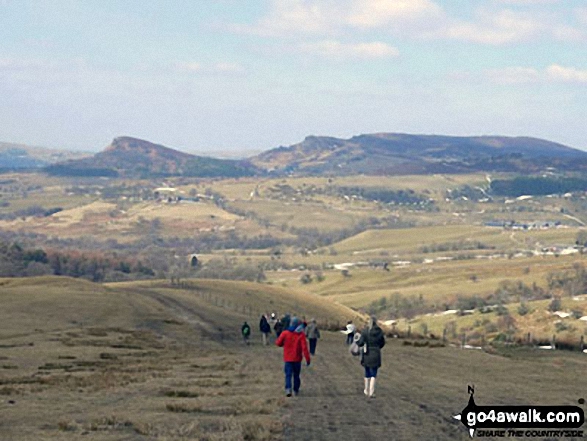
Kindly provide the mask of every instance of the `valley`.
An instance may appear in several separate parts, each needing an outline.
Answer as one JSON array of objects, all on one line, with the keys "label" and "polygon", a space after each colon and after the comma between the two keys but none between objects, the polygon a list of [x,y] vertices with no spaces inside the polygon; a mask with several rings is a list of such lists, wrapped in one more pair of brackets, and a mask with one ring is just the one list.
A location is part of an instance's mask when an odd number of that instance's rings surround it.
[{"label": "valley", "polygon": [[[581,190],[580,174],[569,170],[536,175],[537,181],[519,181],[520,173],[499,171],[452,174],[383,175],[363,174],[339,175],[164,176],[62,176],[36,171],[5,171],[0,180],[0,295],[2,306],[0,390],[3,416],[0,427],[10,440],[68,439],[78,435],[97,440],[231,440],[312,439],[318,429],[322,439],[338,439],[342,432],[361,437],[361,422],[374,410],[379,422],[365,439],[379,439],[390,434],[398,438],[466,439],[466,430],[451,417],[465,406],[467,384],[474,383],[487,403],[575,404],[584,385],[577,373],[587,361],[583,351],[587,322],[587,276],[582,249],[587,241],[587,192]],[[283,397],[280,349],[260,345],[258,317],[272,312],[316,319],[323,333],[316,359],[302,374],[308,387],[296,402]],[[377,405],[362,402],[361,367],[346,350],[339,332],[350,319],[361,327],[370,314],[376,314],[387,336]],[[541,184],[571,186],[563,193],[518,194],[521,187],[533,191]],[[253,345],[244,347],[238,331],[245,320],[253,327]],[[162,170],[176,167],[168,160],[156,164]],[[34,409],[34,422],[22,409]]]}]

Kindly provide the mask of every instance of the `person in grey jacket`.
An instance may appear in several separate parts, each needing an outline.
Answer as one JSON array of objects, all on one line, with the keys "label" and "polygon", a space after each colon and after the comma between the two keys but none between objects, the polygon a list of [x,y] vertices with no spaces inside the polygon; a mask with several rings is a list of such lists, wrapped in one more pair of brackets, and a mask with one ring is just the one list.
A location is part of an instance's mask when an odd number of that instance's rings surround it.
[{"label": "person in grey jacket", "polygon": [[320,332],[316,320],[313,318],[306,328],[305,331],[306,336],[309,340],[309,349],[311,356],[315,355],[316,346],[318,341],[316,340],[320,338]]},{"label": "person in grey jacket", "polygon": [[385,344],[385,339],[383,331],[377,324],[376,317],[373,316],[369,319],[367,327],[361,332],[361,337],[357,343],[363,350],[361,359],[361,363],[365,370],[364,385],[365,383],[364,394],[371,398],[375,398],[375,389],[377,372],[379,367],[381,367],[381,350]]}]

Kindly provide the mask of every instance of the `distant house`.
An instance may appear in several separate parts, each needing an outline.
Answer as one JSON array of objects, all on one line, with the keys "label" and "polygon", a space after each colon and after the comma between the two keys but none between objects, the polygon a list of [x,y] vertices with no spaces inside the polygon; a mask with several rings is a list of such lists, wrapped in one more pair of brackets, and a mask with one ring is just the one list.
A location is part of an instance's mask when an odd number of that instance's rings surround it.
[{"label": "distant house", "polygon": [[156,200],[164,200],[168,202],[174,202],[179,200],[177,189],[170,187],[160,187],[153,190],[153,195]]}]

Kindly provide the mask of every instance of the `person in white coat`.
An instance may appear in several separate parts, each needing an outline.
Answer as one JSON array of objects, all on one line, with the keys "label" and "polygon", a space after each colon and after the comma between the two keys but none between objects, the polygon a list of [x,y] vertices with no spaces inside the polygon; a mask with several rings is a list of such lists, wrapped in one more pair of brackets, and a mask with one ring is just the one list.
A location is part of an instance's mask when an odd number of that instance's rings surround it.
[{"label": "person in white coat", "polygon": [[350,346],[353,342],[356,329],[355,325],[353,324],[351,320],[349,320],[346,326],[346,330],[345,332],[347,335],[346,344]]}]

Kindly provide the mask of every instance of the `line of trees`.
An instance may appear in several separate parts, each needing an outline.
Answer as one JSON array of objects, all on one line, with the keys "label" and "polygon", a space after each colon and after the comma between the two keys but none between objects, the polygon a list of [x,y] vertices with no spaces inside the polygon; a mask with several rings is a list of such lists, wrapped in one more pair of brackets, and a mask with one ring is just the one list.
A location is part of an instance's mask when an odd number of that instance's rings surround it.
[{"label": "line of trees", "polygon": [[562,194],[574,191],[585,191],[587,188],[587,179],[583,178],[565,177],[556,178],[554,177],[517,177],[512,179],[500,180],[499,179],[492,181],[490,187],[493,194],[503,196],[510,196],[515,197],[525,195],[535,195]]},{"label": "line of trees", "polygon": [[146,265],[140,260],[134,260],[118,256],[114,253],[106,255],[98,252],[84,253],[77,251],[66,251],[46,250],[39,248],[26,248],[17,243],[0,242],[0,277],[17,277],[51,275],[59,275],[83,278],[96,282],[113,281],[154,277],[155,273],[152,268]]}]

